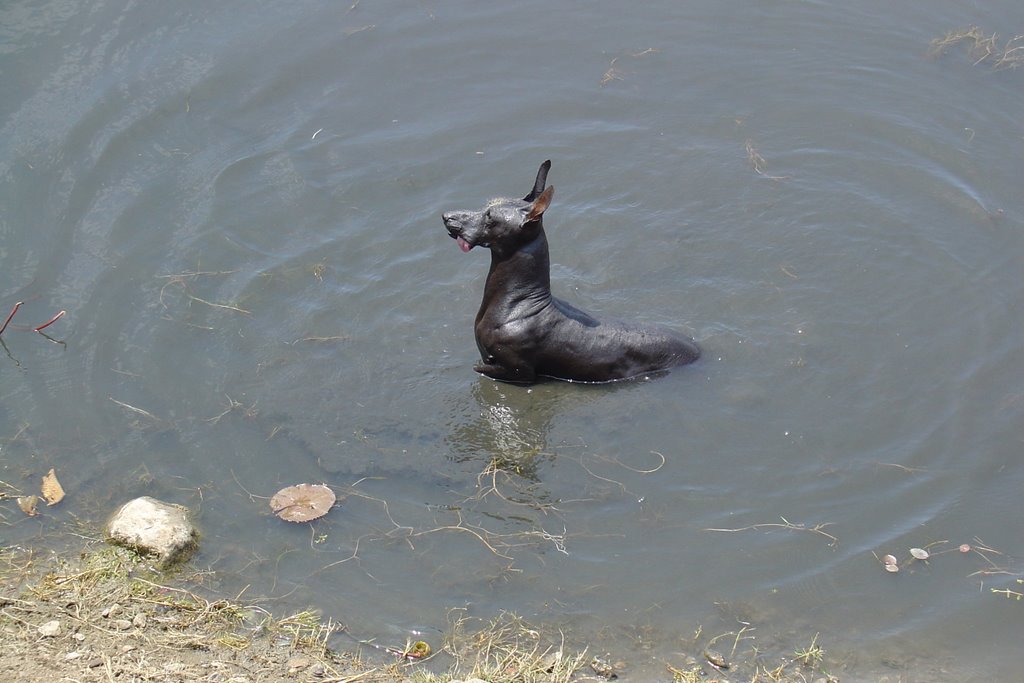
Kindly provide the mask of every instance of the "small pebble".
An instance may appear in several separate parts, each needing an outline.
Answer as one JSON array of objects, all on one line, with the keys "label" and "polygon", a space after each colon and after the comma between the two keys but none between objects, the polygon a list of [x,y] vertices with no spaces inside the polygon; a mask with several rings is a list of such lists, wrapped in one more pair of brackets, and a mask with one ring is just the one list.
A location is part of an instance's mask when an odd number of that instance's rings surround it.
[{"label": "small pebble", "polygon": [[112,622],[113,627],[118,630],[128,630],[132,628],[132,621],[125,619],[117,619]]},{"label": "small pebble", "polygon": [[40,625],[37,630],[40,636],[45,637],[56,637],[60,635],[62,630],[60,621],[57,620],[53,620]]},{"label": "small pebble", "polygon": [[704,652],[705,659],[715,667],[721,669],[726,669],[730,668],[730,663],[728,662],[723,654],[715,650],[709,649]]},{"label": "small pebble", "polygon": [[287,661],[287,666],[289,673],[293,674],[309,667],[312,662],[310,658],[302,656],[293,656]]},{"label": "small pebble", "polygon": [[138,613],[132,620],[132,624],[137,628],[142,629],[146,627],[147,621],[147,616],[143,613]]}]

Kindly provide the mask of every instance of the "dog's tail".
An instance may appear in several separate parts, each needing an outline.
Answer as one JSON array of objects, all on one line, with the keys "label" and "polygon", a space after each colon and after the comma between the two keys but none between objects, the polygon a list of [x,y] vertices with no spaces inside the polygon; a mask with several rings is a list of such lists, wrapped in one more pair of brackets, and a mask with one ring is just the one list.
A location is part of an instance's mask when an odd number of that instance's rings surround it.
[{"label": "dog's tail", "polygon": [[523,200],[527,202],[533,202],[544,191],[546,183],[546,178],[551,165],[551,160],[546,160],[540,167],[538,171],[533,189]]}]

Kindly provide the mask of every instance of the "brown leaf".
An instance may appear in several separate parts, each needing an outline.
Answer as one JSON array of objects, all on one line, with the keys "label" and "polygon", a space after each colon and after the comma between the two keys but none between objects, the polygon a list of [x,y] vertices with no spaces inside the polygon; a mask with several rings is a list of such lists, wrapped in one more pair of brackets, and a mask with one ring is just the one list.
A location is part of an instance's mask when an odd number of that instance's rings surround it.
[{"label": "brown leaf", "polygon": [[28,516],[34,516],[38,515],[36,508],[39,501],[39,497],[34,495],[30,495],[28,496],[18,497],[17,502],[21,510]]},{"label": "brown leaf", "polygon": [[59,482],[55,474],[55,471],[52,467],[47,474],[43,477],[41,489],[42,495],[49,507],[60,502],[65,496],[65,492]]},{"label": "brown leaf", "polygon": [[292,522],[304,522],[319,518],[327,513],[336,501],[336,496],[330,488],[321,484],[300,484],[280,490],[271,498],[270,505],[274,513],[282,519]]}]

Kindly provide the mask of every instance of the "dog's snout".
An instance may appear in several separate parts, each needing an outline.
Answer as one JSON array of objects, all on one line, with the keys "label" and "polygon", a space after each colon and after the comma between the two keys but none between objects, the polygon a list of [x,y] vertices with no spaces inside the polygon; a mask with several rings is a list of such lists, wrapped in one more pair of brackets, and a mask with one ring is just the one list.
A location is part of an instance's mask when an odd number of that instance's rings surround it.
[{"label": "dog's snout", "polygon": [[450,235],[454,236],[461,231],[462,227],[459,221],[457,221],[452,213],[445,213],[442,217],[445,227]]},{"label": "dog's snout", "polygon": [[458,226],[464,225],[470,217],[471,213],[463,210],[446,211],[442,215],[443,222],[447,225]]}]

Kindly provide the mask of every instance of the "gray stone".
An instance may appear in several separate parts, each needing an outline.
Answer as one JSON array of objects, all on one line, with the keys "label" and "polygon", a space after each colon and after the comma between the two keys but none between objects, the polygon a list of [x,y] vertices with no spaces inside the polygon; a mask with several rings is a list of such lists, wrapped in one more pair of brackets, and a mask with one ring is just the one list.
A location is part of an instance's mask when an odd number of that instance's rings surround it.
[{"label": "gray stone", "polygon": [[198,538],[198,532],[188,518],[188,511],[183,507],[162,502],[150,497],[140,497],[125,504],[114,514],[107,527],[109,540],[113,543],[131,548],[142,554],[155,557],[163,568],[184,560],[196,549]]}]

